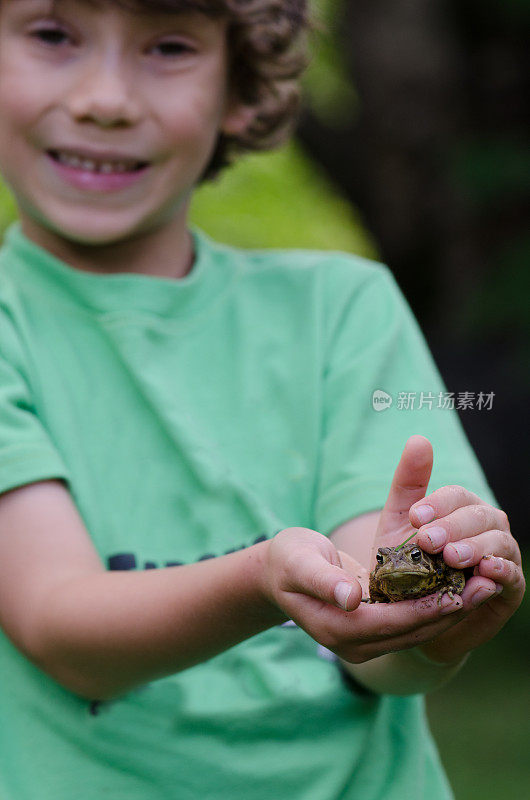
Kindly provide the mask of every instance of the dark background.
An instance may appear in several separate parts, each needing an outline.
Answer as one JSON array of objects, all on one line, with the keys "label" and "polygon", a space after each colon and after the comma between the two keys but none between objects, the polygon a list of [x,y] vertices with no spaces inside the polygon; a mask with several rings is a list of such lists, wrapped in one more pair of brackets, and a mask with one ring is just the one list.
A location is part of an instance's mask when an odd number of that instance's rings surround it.
[{"label": "dark background", "polygon": [[340,52],[341,69],[357,95],[353,104],[339,89],[334,106],[328,102],[324,113],[311,101],[304,112],[298,134],[304,146],[361,213],[364,224],[376,242],[382,258],[393,271],[423,329],[449,391],[495,392],[491,410],[462,410],[459,415],[501,507],[508,513],[514,533],[521,542],[530,544],[525,500],[529,483],[528,440],[530,337],[530,236],[528,230],[530,156],[526,142],[529,88],[526,66],[530,5],[526,0],[349,0],[324,4],[324,43]]}]

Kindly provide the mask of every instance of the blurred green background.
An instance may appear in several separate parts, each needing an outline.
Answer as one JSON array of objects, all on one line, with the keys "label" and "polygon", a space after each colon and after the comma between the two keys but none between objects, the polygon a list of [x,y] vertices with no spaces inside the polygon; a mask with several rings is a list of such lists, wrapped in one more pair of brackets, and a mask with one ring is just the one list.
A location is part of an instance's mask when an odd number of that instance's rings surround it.
[{"label": "blurred green background", "polygon": [[530,627],[530,602],[526,599],[518,611],[497,637],[473,653],[460,673],[449,684],[428,696],[427,703],[429,720],[457,800],[520,800],[530,794],[530,689],[527,640]]},{"label": "blurred green background", "polygon": [[[529,155],[522,144],[521,122],[526,110],[520,75],[520,43],[530,15],[527,2],[513,0],[505,4],[462,2],[410,3],[349,4],[340,0],[321,0],[315,3],[319,23],[313,39],[314,58],[305,84],[306,99],[296,142],[274,153],[248,156],[216,181],[199,189],[192,208],[192,221],[218,240],[250,247],[298,247],[345,250],[388,262],[420,321],[450,391],[485,390],[497,393],[492,411],[461,414],[462,421],[501,506],[507,510],[515,533],[529,546],[524,500],[528,483],[527,453],[521,446],[521,431],[527,429],[528,371],[528,240],[526,214]],[[497,638],[473,654],[460,676],[428,698],[429,717],[457,800],[519,800],[530,791],[530,694],[527,639],[530,621],[528,601]],[[15,206],[7,190],[0,183],[0,234],[15,217]]]}]

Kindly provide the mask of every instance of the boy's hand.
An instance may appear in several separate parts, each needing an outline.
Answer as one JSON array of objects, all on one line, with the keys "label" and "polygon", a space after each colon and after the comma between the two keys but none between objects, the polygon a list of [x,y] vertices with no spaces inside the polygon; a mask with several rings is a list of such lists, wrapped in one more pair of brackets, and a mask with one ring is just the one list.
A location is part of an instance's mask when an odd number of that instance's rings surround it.
[{"label": "boy's hand", "polygon": [[421,526],[416,541],[427,553],[443,552],[444,559],[450,566],[458,568],[473,568],[473,576],[468,579],[462,595],[464,617],[457,626],[423,648],[426,655],[436,661],[452,661],[493,637],[503,626],[521,603],[525,589],[520,550],[511,533],[507,515],[460,486],[446,486],[435,491],[410,509],[410,520],[414,526]]},{"label": "boy's hand", "polygon": [[[418,532],[417,541],[428,552],[443,552],[447,563],[455,567],[475,566],[474,576],[469,579],[461,597],[455,596],[453,601],[445,594],[439,607],[436,595],[393,603],[360,605],[361,596],[367,594],[368,571],[353,558],[335,548],[331,541],[317,532],[303,528],[284,529],[270,542],[265,556],[263,585],[265,597],[317,640],[348,662],[361,663],[385,654],[416,647],[431,660],[441,664],[457,662],[468,652],[494,636],[520,604],[525,589],[519,550],[510,532],[506,515],[461,487],[447,486],[424,498],[432,467],[432,446],[423,436],[413,436],[407,442],[377,528],[375,547],[399,545],[415,528],[422,525],[416,510],[426,503],[433,508],[433,522],[425,523]],[[435,527],[444,527],[446,540],[434,546],[427,534]],[[464,561],[460,559],[455,547],[466,543],[471,548]]]},{"label": "boy's hand", "polygon": [[519,548],[511,533],[507,516],[504,512],[484,502],[476,495],[460,486],[445,486],[424,497],[432,466],[432,447],[428,440],[420,436],[413,436],[408,441],[395,474],[388,500],[382,513],[376,537],[376,547],[387,545],[396,546],[412,532],[409,522],[419,530],[415,540],[421,548],[430,553],[443,552],[444,560],[451,566],[457,568],[474,568],[474,574],[467,582],[462,595],[462,608],[453,620],[459,623],[420,649],[426,656],[441,663],[455,661],[496,634],[521,603],[525,587]]},{"label": "boy's hand", "polygon": [[367,585],[368,572],[356,560],[336,549],[329,539],[313,530],[302,528],[289,528],[280,532],[269,543],[264,555],[262,586],[264,596],[317,641],[350,663],[360,663],[390,652],[410,648],[433,639],[451,627],[453,614],[459,607],[458,603],[445,603],[439,608],[436,596],[389,604],[360,605],[362,584]]}]

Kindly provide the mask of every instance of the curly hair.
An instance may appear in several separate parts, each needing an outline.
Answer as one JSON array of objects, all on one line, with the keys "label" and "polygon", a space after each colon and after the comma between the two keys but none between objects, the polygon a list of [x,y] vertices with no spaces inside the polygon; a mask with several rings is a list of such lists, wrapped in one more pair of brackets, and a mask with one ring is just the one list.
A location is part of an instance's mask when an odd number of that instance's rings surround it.
[{"label": "curly hair", "polygon": [[267,150],[282,144],[294,129],[300,105],[300,90],[299,79],[308,62],[306,42],[310,28],[308,0],[106,0],[112,3],[133,10],[158,13],[199,12],[211,17],[227,20],[227,27],[230,88],[237,99],[254,110],[246,130],[237,135],[220,134],[213,155],[202,176],[202,181],[215,177],[220,170],[233,161],[236,155],[248,151]]}]

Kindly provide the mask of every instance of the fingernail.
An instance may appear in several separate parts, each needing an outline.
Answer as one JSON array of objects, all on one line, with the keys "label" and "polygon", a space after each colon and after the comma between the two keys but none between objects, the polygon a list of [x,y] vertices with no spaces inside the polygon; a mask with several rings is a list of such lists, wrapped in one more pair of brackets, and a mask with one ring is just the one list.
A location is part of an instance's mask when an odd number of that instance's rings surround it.
[{"label": "fingernail", "polygon": [[481,587],[471,596],[471,605],[475,608],[479,606],[488,600],[494,595],[494,591],[485,587]]},{"label": "fingernail", "polygon": [[432,527],[422,532],[426,533],[432,544],[433,548],[437,549],[445,545],[448,537],[446,530],[440,527]]},{"label": "fingernail", "polygon": [[349,582],[341,581],[336,585],[334,592],[334,596],[336,601],[344,610],[348,610],[347,607],[347,603],[352,590],[352,586]]},{"label": "fingernail", "polygon": [[428,505],[421,505],[414,509],[414,511],[421,524],[425,524],[432,521],[435,515],[434,509]]},{"label": "fingernail", "polygon": [[468,544],[459,542],[461,543],[453,543],[449,546],[455,551],[458,558],[460,562],[465,562],[473,558],[474,553],[473,548]]},{"label": "fingernail", "polygon": [[496,583],[496,594],[501,594],[504,588],[502,584]]},{"label": "fingernail", "polygon": [[461,608],[462,606],[462,601],[460,596],[455,596],[451,599],[448,594],[443,594],[441,601],[441,612],[443,615],[451,613]]},{"label": "fingernail", "polygon": [[504,568],[504,559],[498,557],[492,556],[491,558],[491,562],[495,571],[502,571]]}]

